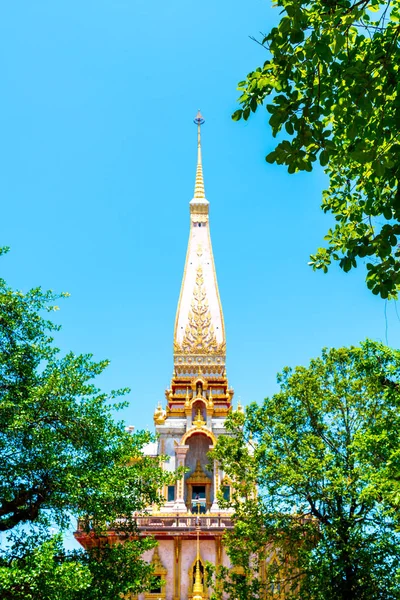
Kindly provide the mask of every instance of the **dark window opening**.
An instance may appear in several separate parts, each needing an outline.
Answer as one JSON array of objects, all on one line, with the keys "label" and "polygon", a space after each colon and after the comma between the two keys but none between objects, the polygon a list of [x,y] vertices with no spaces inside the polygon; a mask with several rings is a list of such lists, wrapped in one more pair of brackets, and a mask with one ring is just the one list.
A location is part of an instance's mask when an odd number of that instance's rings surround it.
[{"label": "dark window opening", "polygon": [[[204,586],[204,568],[201,562],[202,561],[199,561],[199,565],[201,576],[201,582]],[[196,562],[193,568],[193,586],[195,582],[196,570],[197,563]]]},{"label": "dark window opening", "polygon": [[168,488],[168,495],[167,497],[168,501],[175,501],[175,486],[171,485],[169,485]]},{"label": "dark window opening", "polygon": [[155,575],[153,578],[150,589],[150,593],[158,593],[158,594],[162,593],[161,580],[161,576],[159,575]]},{"label": "dark window opening", "polygon": [[226,485],[223,487],[222,493],[223,491],[223,497],[225,501],[230,501],[230,486]]},{"label": "dark window opening", "polygon": [[281,585],[279,581],[277,582],[275,582],[271,583],[271,593],[276,594],[280,594],[281,592]]},{"label": "dark window opening", "polygon": [[193,486],[192,491],[192,512],[196,514],[197,513],[206,513],[206,490],[205,486]]}]

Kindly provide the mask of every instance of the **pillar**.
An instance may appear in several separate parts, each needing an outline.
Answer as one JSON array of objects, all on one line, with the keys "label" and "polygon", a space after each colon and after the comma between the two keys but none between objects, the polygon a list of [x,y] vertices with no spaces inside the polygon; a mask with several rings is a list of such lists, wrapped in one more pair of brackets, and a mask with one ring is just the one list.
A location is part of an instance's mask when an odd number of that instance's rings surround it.
[{"label": "pillar", "polygon": [[[219,512],[220,510],[218,503],[217,494],[219,490],[220,484],[220,480],[219,465],[218,461],[214,459],[214,467],[213,471],[214,483],[214,496],[212,505],[210,509],[210,512]],[[214,446],[210,446],[210,450],[214,450]]]},{"label": "pillar", "polygon": [[[175,506],[175,510],[181,512],[186,512],[187,510],[186,505],[184,499],[184,474],[177,482],[177,485]],[[185,445],[179,446],[179,445],[175,447],[176,457],[177,458],[176,465],[178,467],[185,467],[185,462],[186,456],[189,446]]]},{"label": "pillar", "polygon": [[173,573],[174,581],[173,579],[174,585],[173,584],[174,595],[174,600],[180,600],[181,575],[181,554],[182,540],[178,537],[174,537],[174,569]]}]

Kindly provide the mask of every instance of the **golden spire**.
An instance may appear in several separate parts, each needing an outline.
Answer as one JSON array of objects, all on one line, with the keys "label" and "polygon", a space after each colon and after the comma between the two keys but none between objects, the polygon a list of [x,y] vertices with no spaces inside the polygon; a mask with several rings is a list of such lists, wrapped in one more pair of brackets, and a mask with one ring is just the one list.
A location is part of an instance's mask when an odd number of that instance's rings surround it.
[{"label": "golden spire", "polygon": [[204,590],[203,585],[201,580],[200,561],[200,554],[199,537],[200,523],[199,516],[197,516],[197,549],[196,564],[195,581],[193,587],[193,600],[203,600],[203,594]]},{"label": "golden spire", "polygon": [[199,110],[194,121],[197,125],[198,131],[197,140],[198,138],[197,145],[198,155],[197,160],[197,164],[194,195],[194,198],[205,198],[205,194],[203,176],[202,166],[201,143],[201,132],[200,130],[201,126],[205,121],[201,114]]}]

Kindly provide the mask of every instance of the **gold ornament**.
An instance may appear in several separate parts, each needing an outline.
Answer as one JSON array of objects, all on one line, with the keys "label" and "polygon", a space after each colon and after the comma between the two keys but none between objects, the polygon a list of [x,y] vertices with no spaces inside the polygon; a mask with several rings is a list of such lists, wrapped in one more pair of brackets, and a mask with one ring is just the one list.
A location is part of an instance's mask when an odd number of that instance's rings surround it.
[{"label": "gold ornament", "polygon": [[201,412],[199,407],[196,417],[196,418],[193,422],[194,425],[199,428],[205,425],[205,422],[202,417]]},{"label": "gold ornament", "polygon": [[197,270],[196,282],[193,294],[193,299],[183,340],[181,344],[175,342],[174,347],[175,353],[194,354],[224,354],[226,347],[225,342],[220,343],[217,342],[213,327],[204,285],[203,271],[200,265]]},{"label": "gold ornament", "polygon": [[164,424],[166,417],[165,413],[160,404],[159,402],[158,405],[154,413],[154,422],[156,425],[160,425]]}]

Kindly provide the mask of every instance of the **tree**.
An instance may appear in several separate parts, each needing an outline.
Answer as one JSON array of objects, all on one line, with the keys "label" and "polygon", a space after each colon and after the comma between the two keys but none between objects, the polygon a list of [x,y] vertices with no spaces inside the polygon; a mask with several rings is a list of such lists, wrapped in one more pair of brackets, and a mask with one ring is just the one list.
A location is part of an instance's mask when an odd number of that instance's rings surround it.
[{"label": "tree", "polygon": [[142,553],[154,545],[154,541],[149,538],[130,541],[120,544],[98,546],[88,551],[80,551],[66,552],[63,546],[61,534],[47,539],[34,534],[23,540],[17,539],[11,547],[1,553],[0,560],[0,588],[2,600],[115,600],[121,594],[137,594],[150,586],[153,580],[153,566],[141,558]]},{"label": "tree", "polygon": [[122,422],[115,422],[112,412],[126,405],[115,401],[129,390],[124,389],[105,394],[95,387],[92,380],[106,368],[108,361],[94,362],[91,355],[76,355],[71,352],[62,357],[54,344],[50,333],[60,328],[42,316],[43,311],[56,310],[54,304],[60,296],[37,288],[25,294],[12,290],[0,279],[0,530],[6,531],[21,523],[40,520],[64,525],[69,513],[82,518],[91,515],[90,525],[103,526],[122,514],[129,515],[159,500],[158,490],[170,476],[161,469],[161,459],[142,456],[142,446],[151,440],[149,432],[139,432],[134,435],[126,432]]},{"label": "tree", "polygon": [[240,595],[230,580],[224,585],[233,598],[257,598],[262,581],[256,573],[261,562],[267,558],[265,593],[271,593],[271,586],[278,586],[286,592],[285,598],[323,600],[387,600],[400,598],[400,542],[398,533],[400,445],[398,434],[400,426],[400,352],[368,340],[357,347],[323,350],[321,357],[311,361],[308,367],[285,368],[278,378],[281,390],[261,405],[251,404],[244,415],[235,412],[226,424],[232,435],[219,438],[214,455],[233,482],[234,530],[226,537],[233,564],[240,566],[247,578],[247,594]]},{"label": "tree", "polygon": [[90,573],[86,566],[78,563],[73,560],[66,560],[66,554],[62,544],[61,535],[37,544],[37,538],[29,536],[26,541],[18,540],[7,552],[3,552],[0,561],[0,587],[2,600],[72,600],[79,598],[78,594],[84,593],[90,587],[91,581]]},{"label": "tree", "polygon": [[274,6],[281,8],[281,22],[259,41],[268,53],[268,59],[239,83],[241,108],[234,113],[233,120],[246,119],[263,104],[271,115],[269,121],[274,138],[281,132],[280,140],[273,151],[266,157],[267,162],[286,165],[290,174],[302,170],[311,171],[317,158],[329,178],[329,188],[323,193],[322,210],[333,214],[337,223],[326,234],[327,246],[311,256],[310,265],[326,272],[332,260],[339,261],[340,267],[346,272],[357,266],[358,261],[366,259],[368,289],[384,298],[396,297],[400,286],[400,248],[398,242],[400,231],[400,97],[399,90],[400,40],[400,4],[398,0],[274,0]]},{"label": "tree", "polygon": [[[105,549],[95,557],[96,549],[80,556],[80,564],[71,562],[70,557],[53,562],[54,581],[67,581],[70,571],[88,572],[100,591],[100,572],[94,569],[101,558],[104,589],[125,590],[128,584],[113,576],[109,555],[119,564],[126,558],[125,571],[130,580],[128,588],[136,590],[139,581],[142,590],[149,582],[149,567],[138,558],[143,551],[154,546],[155,540],[138,540],[134,513],[161,501],[160,492],[162,485],[175,482],[175,476],[162,469],[163,457],[143,456],[143,446],[153,439],[149,432],[128,433],[123,423],[114,421],[113,412],[127,405],[119,400],[128,390],[122,389],[107,394],[100,391],[92,381],[106,368],[108,361],[94,361],[91,355],[68,353],[62,356],[55,346],[52,334],[60,328],[45,317],[46,311],[56,310],[55,302],[62,296],[36,288],[24,293],[12,289],[0,278],[0,531],[14,533],[31,524],[41,527],[55,524],[62,530],[70,524],[72,515],[80,519],[85,529],[101,541],[101,535],[112,525],[114,532],[130,541],[124,548]],[[23,580],[30,560],[48,566],[52,552],[59,551],[50,540],[40,538],[26,547],[19,536],[11,553],[3,555],[2,576],[5,582],[7,569],[17,569]],[[55,598],[60,590],[51,588]]]}]

